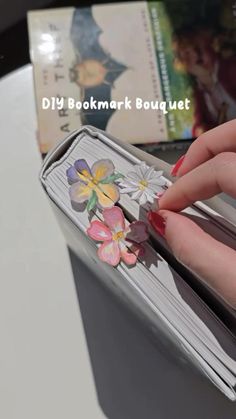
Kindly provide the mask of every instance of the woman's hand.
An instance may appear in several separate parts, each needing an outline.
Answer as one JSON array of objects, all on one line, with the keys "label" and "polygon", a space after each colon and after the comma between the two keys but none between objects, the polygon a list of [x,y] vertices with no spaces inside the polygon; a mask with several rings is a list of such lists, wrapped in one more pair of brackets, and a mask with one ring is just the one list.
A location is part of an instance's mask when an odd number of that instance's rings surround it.
[{"label": "woman's hand", "polygon": [[[164,220],[162,227],[165,237],[176,258],[203,278],[236,310],[236,252],[232,249],[214,239],[188,218],[177,213],[198,200],[205,200],[223,191],[236,199],[236,119],[211,130],[203,134],[192,144],[184,158],[174,169],[179,179],[163,194],[159,201],[159,214]],[[161,218],[158,223],[161,225]]]}]

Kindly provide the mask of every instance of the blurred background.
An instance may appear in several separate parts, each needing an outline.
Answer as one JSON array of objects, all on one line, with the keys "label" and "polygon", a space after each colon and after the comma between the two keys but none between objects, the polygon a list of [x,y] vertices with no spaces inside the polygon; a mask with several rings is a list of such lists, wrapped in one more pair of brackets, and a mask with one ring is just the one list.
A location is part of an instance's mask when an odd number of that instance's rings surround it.
[{"label": "blurred background", "polygon": [[[26,17],[27,11],[44,8],[65,7],[69,7],[73,6],[78,7],[83,7],[90,6],[93,2],[86,0],[71,1],[63,0],[56,1],[48,0],[16,0],[13,2],[9,2],[5,0],[0,0],[0,77],[30,62],[27,26],[27,19]],[[103,0],[95,3],[106,3]],[[115,2],[114,0],[110,0],[109,3]]]}]

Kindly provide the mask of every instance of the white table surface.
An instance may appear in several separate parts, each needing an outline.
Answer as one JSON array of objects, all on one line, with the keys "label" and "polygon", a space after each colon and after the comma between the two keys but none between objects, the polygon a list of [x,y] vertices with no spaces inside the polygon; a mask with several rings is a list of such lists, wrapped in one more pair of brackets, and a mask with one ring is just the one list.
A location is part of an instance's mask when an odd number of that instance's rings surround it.
[{"label": "white table surface", "polygon": [[104,417],[97,400],[76,293],[65,241],[38,180],[41,159],[35,138],[36,124],[32,72],[31,66],[27,66],[0,80],[0,123],[1,129],[0,150],[0,189],[1,193],[0,204],[0,419],[99,419]]}]

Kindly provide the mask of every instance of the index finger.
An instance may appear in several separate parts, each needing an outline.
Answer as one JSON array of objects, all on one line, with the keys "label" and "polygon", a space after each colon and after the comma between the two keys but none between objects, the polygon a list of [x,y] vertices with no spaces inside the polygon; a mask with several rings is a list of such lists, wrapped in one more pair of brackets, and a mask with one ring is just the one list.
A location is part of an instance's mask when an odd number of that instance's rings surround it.
[{"label": "index finger", "polygon": [[182,163],[177,173],[178,176],[182,176],[211,158],[223,152],[232,151],[236,152],[236,118],[235,120],[230,121],[208,131],[200,135],[193,143],[188,150]]},{"label": "index finger", "polygon": [[197,167],[193,170],[178,179],[173,185],[168,188],[158,201],[159,209],[168,209],[174,211],[180,211],[195,202],[195,201],[208,199],[216,195],[221,192],[224,192],[229,195],[236,198],[236,182],[233,181],[236,177],[236,153],[226,152],[218,155]]}]

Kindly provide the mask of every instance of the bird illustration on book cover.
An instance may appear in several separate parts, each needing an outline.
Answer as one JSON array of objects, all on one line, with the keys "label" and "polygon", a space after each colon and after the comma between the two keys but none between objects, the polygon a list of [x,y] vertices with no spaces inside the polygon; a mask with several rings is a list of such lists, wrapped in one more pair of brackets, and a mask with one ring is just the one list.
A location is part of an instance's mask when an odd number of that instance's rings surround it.
[{"label": "bird illustration on book cover", "polygon": [[[123,72],[127,70],[127,66],[119,62],[110,55],[101,45],[99,39],[102,31],[93,17],[92,8],[84,8],[79,9],[75,9],[73,16],[71,30],[70,34],[76,57],[75,61],[70,69],[70,80],[75,83],[80,90],[82,101],[88,101],[92,95],[97,100],[104,100],[110,102],[112,98],[112,89],[117,78],[121,76]],[[89,124],[101,129],[105,129],[110,118],[115,111],[114,109],[100,110],[82,109],[80,113],[81,120],[83,124]]]}]

